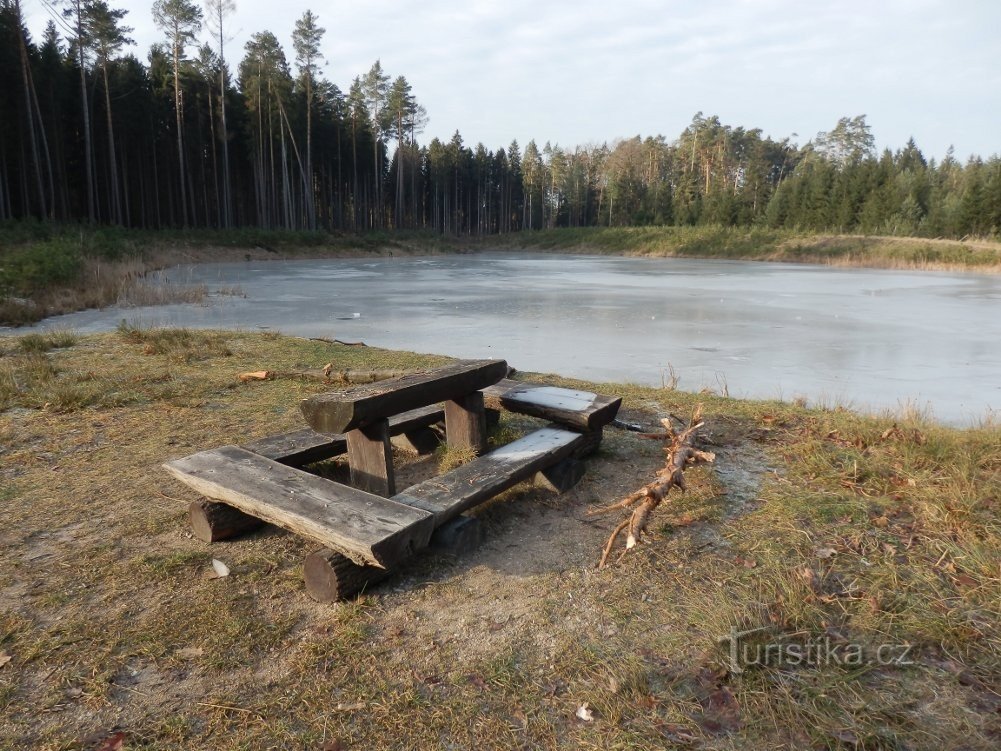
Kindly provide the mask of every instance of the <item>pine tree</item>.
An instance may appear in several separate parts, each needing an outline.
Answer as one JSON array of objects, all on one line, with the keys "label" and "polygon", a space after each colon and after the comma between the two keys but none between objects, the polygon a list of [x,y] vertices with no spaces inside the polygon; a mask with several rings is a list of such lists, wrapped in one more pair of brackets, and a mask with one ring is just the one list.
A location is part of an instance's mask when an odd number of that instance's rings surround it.
[{"label": "pine tree", "polygon": [[180,79],[180,70],[185,54],[186,47],[193,42],[201,27],[202,19],[202,11],[189,0],[158,0],[153,4],[152,13],[154,21],[159,28],[166,33],[172,56],[177,149],[179,174],[179,192],[183,227],[188,228],[188,193],[186,189],[187,178],[183,133],[184,126],[183,94]]},{"label": "pine tree", "polygon": [[96,55],[97,63],[101,68],[104,87],[107,124],[109,170],[109,202],[111,221],[117,224],[123,224],[122,199],[116,157],[116,149],[108,72],[108,67],[112,57],[118,54],[124,46],[134,44],[128,36],[134,29],[119,24],[128,12],[122,9],[113,9],[103,0],[94,0],[85,6],[87,30]]},{"label": "pine tree", "polygon": [[312,155],[313,125],[313,99],[315,83],[318,72],[318,63],[324,59],[319,50],[325,30],[317,25],[317,16],[308,9],[296,23],[293,35],[293,44],[296,54],[296,59],[306,96],[306,152],[305,167],[308,189],[306,198],[309,224],[310,229],[316,229],[314,186],[314,175]]},{"label": "pine tree", "polygon": [[226,18],[236,10],[233,0],[204,0],[207,14],[207,24],[212,32],[218,45],[217,53],[219,60],[219,90],[220,136],[222,148],[222,226],[226,227],[233,226],[231,174],[229,160],[229,134],[226,113],[227,99],[225,51],[226,38],[224,32]]},{"label": "pine tree", "polygon": [[383,208],[382,191],[383,157],[380,152],[383,134],[386,129],[386,102],[389,89],[390,76],[383,71],[380,60],[376,60],[361,82],[371,122],[374,158],[373,170],[374,178],[373,187],[375,215],[371,218],[370,226],[381,226],[383,219],[382,214]]},{"label": "pine tree", "polygon": [[93,144],[91,134],[90,107],[86,77],[86,57],[90,42],[86,29],[87,25],[84,0],[65,0],[69,7],[65,8],[62,15],[70,19],[76,35],[69,40],[75,52],[79,69],[82,114],[84,127],[84,149],[86,176],[86,189],[88,213],[88,221],[93,224],[96,220],[95,186],[93,160]]}]

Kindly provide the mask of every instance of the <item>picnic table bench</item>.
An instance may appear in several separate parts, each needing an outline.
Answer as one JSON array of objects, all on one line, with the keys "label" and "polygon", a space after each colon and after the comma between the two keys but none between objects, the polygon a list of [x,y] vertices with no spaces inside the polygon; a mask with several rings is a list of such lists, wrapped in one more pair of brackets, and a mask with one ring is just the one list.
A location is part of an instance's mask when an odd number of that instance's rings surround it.
[{"label": "picnic table bench", "polygon": [[[508,367],[504,360],[461,361],[446,367],[304,399],[299,407],[310,428],[195,453],[163,464],[169,473],[210,500],[192,502],[188,513],[195,535],[208,543],[231,538],[270,522],[311,539],[326,547],[307,557],[304,568],[307,591],[319,601],[342,599],[377,581],[421,549],[436,548],[458,553],[475,545],[481,536],[478,522],[464,513],[516,484],[533,477],[559,493],[573,486],[584,472],[579,460],[599,446],[603,426],[614,420],[621,398],[506,379]],[[397,492],[391,446],[395,436],[413,447],[429,449],[428,431],[443,424],[447,444],[471,449],[479,456],[456,469]],[[547,419],[554,423],[486,453],[487,423],[496,419],[501,409]],[[305,471],[304,466],[347,453],[351,484],[336,482]]]}]

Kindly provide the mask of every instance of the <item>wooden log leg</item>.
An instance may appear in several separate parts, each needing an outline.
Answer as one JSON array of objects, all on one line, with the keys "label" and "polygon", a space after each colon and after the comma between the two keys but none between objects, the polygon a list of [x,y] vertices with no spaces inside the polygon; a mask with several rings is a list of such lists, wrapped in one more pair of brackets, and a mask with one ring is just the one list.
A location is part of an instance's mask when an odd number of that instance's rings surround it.
[{"label": "wooden log leg", "polygon": [[486,449],[486,420],[482,392],[474,392],[462,398],[445,402],[446,439],[449,446],[464,447],[472,448],[478,455]]},{"label": "wooden log leg", "polygon": [[600,427],[582,434],[586,436],[586,441],[576,449],[573,455],[576,458],[584,458],[594,453],[599,449],[603,435],[603,429]]},{"label": "wooden log leg", "polygon": [[441,443],[441,439],[438,433],[434,430],[430,428],[424,428],[391,437],[392,444],[398,448],[408,451],[414,452],[420,455],[426,455],[434,452]]},{"label": "wooden log leg", "polygon": [[395,475],[393,467],[388,420],[382,419],[369,426],[348,432],[346,438],[351,479],[351,484],[355,487],[377,495],[388,497],[395,494]]},{"label": "wooden log leg", "polygon": [[446,522],[435,530],[430,541],[429,548],[434,552],[458,556],[468,553],[477,548],[483,541],[483,526],[477,518],[461,515]]},{"label": "wooden log leg", "polygon": [[204,542],[211,543],[235,537],[254,531],[264,524],[262,520],[223,503],[204,500],[192,502],[189,506],[189,520],[193,535]]},{"label": "wooden log leg", "polygon": [[501,413],[499,409],[485,408],[485,419],[487,430],[491,431],[498,427],[500,420]]},{"label": "wooden log leg", "polygon": [[360,566],[343,555],[330,549],[322,549],[307,556],[304,563],[304,576],[306,588],[309,595],[319,602],[334,602],[350,598],[389,575],[390,571],[372,566]]},{"label": "wooden log leg", "polygon": [[534,479],[534,485],[549,490],[558,494],[564,493],[572,488],[581,480],[585,473],[585,463],[571,457],[537,473]]}]

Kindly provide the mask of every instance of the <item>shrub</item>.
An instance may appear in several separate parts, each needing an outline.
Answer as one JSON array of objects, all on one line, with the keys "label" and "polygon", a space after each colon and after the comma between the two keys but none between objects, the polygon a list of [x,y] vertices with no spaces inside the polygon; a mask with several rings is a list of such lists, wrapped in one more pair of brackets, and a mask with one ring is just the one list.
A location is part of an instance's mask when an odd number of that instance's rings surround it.
[{"label": "shrub", "polygon": [[64,238],[58,238],[35,244],[9,248],[0,255],[0,294],[26,296],[30,296],[53,286],[70,284],[77,280],[82,272],[83,260],[77,244]]}]

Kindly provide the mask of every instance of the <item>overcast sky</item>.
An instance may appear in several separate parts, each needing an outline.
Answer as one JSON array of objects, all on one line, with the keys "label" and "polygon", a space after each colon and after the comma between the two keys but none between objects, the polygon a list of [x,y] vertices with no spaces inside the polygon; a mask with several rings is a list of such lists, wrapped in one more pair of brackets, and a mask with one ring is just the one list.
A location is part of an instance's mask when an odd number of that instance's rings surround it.
[{"label": "overcast sky", "polygon": [[[660,133],[673,141],[699,110],[730,125],[761,128],[766,135],[805,143],[819,131],[830,130],[841,116],[866,115],[879,147],[900,148],[912,135],[928,157],[942,158],[951,143],[962,161],[973,152],[985,157],[1001,152],[1001,0],[600,0],[494,0],[336,0],[237,0],[226,56],[234,68],[251,33],[269,29],[282,41],[291,62],[291,33],[296,19],[308,8],[318,15],[324,29],[325,75],[344,90],[378,58],[389,75],[405,75],[431,117],[422,141],[437,136],[447,140],[457,128],[469,146],[481,141],[493,150],[517,138],[522,147],[532,138],[566,146]],[[162,38],[150,19],[151,0],[110,0],[111,6],[127,8],[138,55],[144,61],[150,44]],[[39,36],[48,16],[41,0],[21,0],[31,31]]]}]

